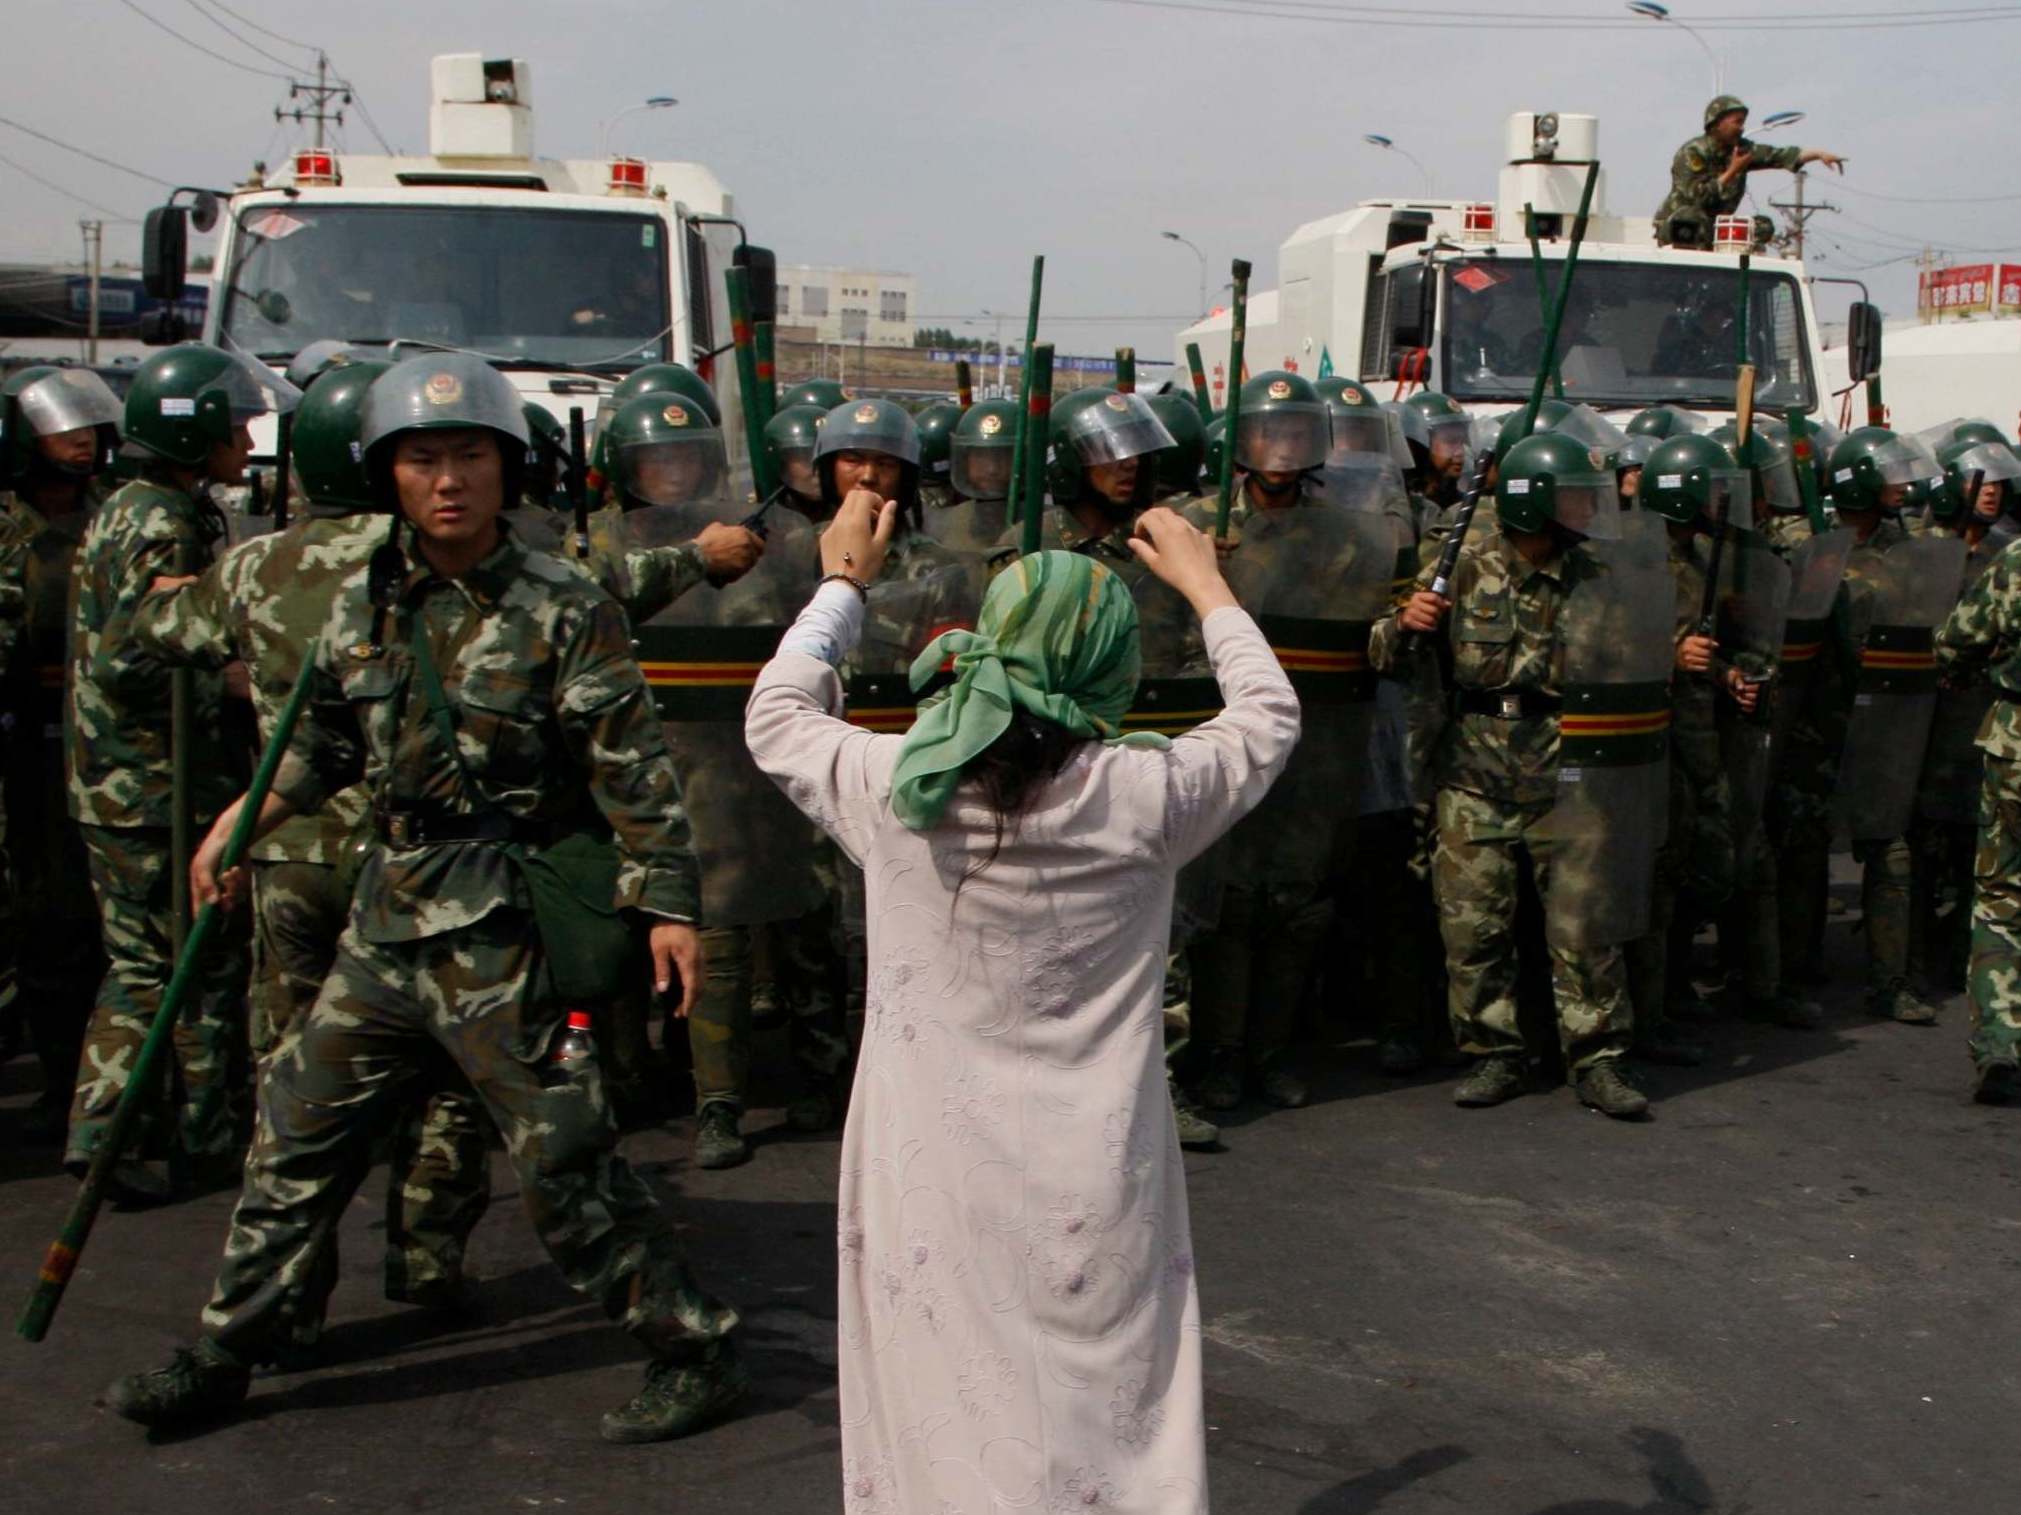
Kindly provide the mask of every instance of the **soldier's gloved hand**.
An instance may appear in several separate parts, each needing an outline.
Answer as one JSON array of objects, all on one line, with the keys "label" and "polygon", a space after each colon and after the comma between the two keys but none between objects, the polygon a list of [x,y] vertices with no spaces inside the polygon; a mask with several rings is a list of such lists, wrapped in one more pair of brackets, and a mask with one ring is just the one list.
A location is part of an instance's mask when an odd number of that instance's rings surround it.
[{"label": "soldier's gloved hand", "polygon": [[653,967],[655,993],[668,993],[677,975],[682,996],[674,1013],[677,1018],[687,1018],[701,991],[705,969],[704,957],[698,932],[691,924],[661,920],[651,927],[649,938]]},{"label": "soldier's gloved hand", "polygon": [[709,580],[719,586],[734,582],[748,572],[764,553],[763,539],[746,527],[721,523],[710,523],[699,532],[695,540]]},{"label": "soldier's gloved hand", "polygon": [[219,866],[229,836],[243,803],[242,796],[220,814],[192,856],[190,864],[190,890],[192,899],[198,907],[215,903],[227,910],[236,909],[246,895],[247,872],[242,865],[220,873]]},{"label": "soldier's gloved hand", "polygon": [[1675,662],[1678,670],[1689,673],[1704,673],[1711,668],[1717,645],[1712,637],[1690,635],[1679,640]]},{"label": "soldier's gloved hand", "polygon": [[1413,593],[1397,613],[1398,625],[1407,632],[1430,633],[1438,629],[1450,607],[1451,601],[1428,590],[1420,590]]},{"label": "soldier's gloved hand", "polygon": [[897,522],[897,502],[883,500],[874,490],[851,489],[819,540],[823,574],[842,574],[866,584],[875,582],[881,572]]}]

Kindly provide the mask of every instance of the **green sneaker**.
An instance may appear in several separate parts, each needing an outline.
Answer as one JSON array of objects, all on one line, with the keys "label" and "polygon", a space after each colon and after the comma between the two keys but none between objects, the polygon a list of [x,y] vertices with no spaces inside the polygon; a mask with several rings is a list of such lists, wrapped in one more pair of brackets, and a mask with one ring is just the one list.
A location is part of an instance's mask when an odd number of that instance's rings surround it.
[{"label": "green sneaker", "polygon": [[1179,1143],[1183,1149],[1199,1151],[1221,1151],[1219,1128],[1205,1117],[1184,1093],[1174,1085],[1169,1084]]},{"label": "green sneaker", "polygon": [[644,1385],[629,1401],[601,1417],[601,1434],[606,1441],[622,1444],[641,1444],[684,1437],[723,1417],[750,1391],[750,1375],[727,1340],[714,1345],[701,1363],[689,1364],[661,1361],[648,1364]]},{"label": "green sneaker", "polygon": [[1499,1105],[1528,1091],[1529,1081],[1521,1058],[1513,1055],[1496,1055],[1482,1058],[1453,1092],[1454,1103],[1463,1107],[1477,1108]]},{"label": "green sneaker", "polygon": [[1647,1114],[1649,1099],[1628,1081],[1621,1069],[1619,1059],[1610,1057],[1591,1065],[1576,1076],[1575,1092],[1583,1104],[1615,1119],[1633,1119]]},{"label": "green sneaker", "polygon": [[693,1160],[697,1167],[708,1170],[728,1169],[746,1163],[751,1158],[751,1148],[739,1129],[740,1116],[735,1107],[723,1101],[711,1101],[702,1108],[698,1118]]},{"label": "green sneaker", "polygon": [[100,1402],[123,1417],[149,1427],[197,1423],[219,1417],[244,1401],[250,1381],[250,1369],[208,1338],[200,1339],[193,1348],[177,1350],[167,1367],[117,1380],[104,1393]]}]

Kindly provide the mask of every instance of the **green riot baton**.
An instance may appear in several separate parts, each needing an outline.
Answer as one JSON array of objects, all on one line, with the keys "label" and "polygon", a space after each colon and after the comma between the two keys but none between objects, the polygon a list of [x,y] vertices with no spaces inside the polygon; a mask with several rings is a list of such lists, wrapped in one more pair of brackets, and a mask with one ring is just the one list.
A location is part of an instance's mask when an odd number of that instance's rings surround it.
[{"label": "green riot baton", "polygon": [[770,498],[777,484],[769,475],[764,439],[764,418],[756,349],[750,316],[749,278],[748,269],[736,265],[725,271],[742,415],[755,495],[761,502]]},{"label": "green riot baton", "polygon": [[[1015,416],[1012,455],[1012,469],[1006,501],[1006,520],[1021,523],[1025,518],[1020,514],[1027,491],[1025,460],[1027,449],[1027,416],[1031,399],[1032,363],[1042,291],[1044,260],[1043,255],[1035,255],[1033,259],[1019,403]],[[1035,484],[1042,490],[1042,480],[1033,480]]]},{"label": "green riot baton", "polygon": [[1028,404],[1023,432],[1025,453],[1024,470],[1033,487],[1026,501],[1026,513],[1021,522],[1021,553],[1027,555],[1039,552],[1043,514],[1041,506],[1053,381],[1054,346],[1049,343],[1040,343],[1028,350],[1027,376]]},{"label": "green riot baton", "polygon": [[[1550,314],[1551,301],[1532,204],[1527,201],[1524,206],[1525,229],[1529,244],[1534,278],[1537,288],[1541,315],[1548,322]],[[1565,396],[1562,377],[1555,356],[1551,365],[1551,378],[1555,398],[1562,400]]]},{"label": "green riot baton", "polygon": [[773,321],[757,321],[753,326],[758,382],[758,393],[763,409],[762,424],[768,424],[777,410],[776,350],[776,327]]},{"label": "green riot baton", "polygon": [[[195,694],[195,670],[181,665],[170,673],[171,839],[171,951],[180,954],[190,930],[191,904],[188,888],[188,869],[193,850],[193,818],[191,757]],[[192,544],[184,540],[176,546],[176,573],[186,576],[195,572]]]},{"label": "green riot baton", "polygon": [[1828,529],[1817,479],[1816,454],[1816,432],[1806,415],[1800,410],[1793,408],[1785,413],[1795,459],[1800,493],[1808,520],[1815,534],[1822,535]]},{"label": "green riot baton", "polygon": [[1115,352],[1116,390],[1124,394],[1134,393],[1136,389],[1136,355],[1133,347],[1118,347]]},{"label": "green riot baton", "polygon": [[587,564],[590,557],[589,517],[591,506],[591,490],[587,457],[584,408],[573,405],[570,409],[570,467],[575,528],[573,546],[577,562]]},{"label": "green riot baton", "polygon": [[961,411],[965,412],[971,408],[974,402],[972,371],[969,359],[958,359],[955,365],[956,369],[958,404]]},{"label": "green riot baton", "polygon": [[274,492],[272,502],[272,519],[275,531],[285,530],[289,524],[290,482],[292,459],[292,411],[279,416],[277,423],[276,465]]},{"label": "green riot baton", "polygon": [[1228,404],[1216,514],[1215,535],[1219,541],[1227,538],[1232,510],[1234,488],[1235,458],[1238,447],[1240,411],[1246,325],[1248,282],[1252,266],[1245,260],[1235,259],[1232,263],[1232,290]]},{"label": "green riot baton", "polygon": [[[43,1341],[93,1227],[111,1170],[121,1155],[140,1108],[159,1082],[157,1074],[206,951],[223,922],[221,907],[213,901],[198,911],[127,1082],[60,1233],[46,1253],[37,1282],[16,1326],[20,1335],[31,1342]],[[258,819],[307,697],[319,643],[310,643],[294,687],[269,739],[222,854],[220,872],[236,867],[250,846]]]},{"label": "green riot baton", "polygon": [[1203,425],[1210,423],[1215,418],[1201,351],[1197,343],[1189,342],[1186,346],[1186,356],[1195,399]]}]

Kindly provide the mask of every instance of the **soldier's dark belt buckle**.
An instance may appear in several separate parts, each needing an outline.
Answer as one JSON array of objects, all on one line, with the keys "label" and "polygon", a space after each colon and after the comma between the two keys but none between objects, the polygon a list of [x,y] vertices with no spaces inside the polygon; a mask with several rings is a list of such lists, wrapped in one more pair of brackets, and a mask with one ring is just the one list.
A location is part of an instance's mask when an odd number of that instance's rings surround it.
[{"label": "soldier's dark belt buckle", "polygon": [[1502,719],[1513,720],[1521,718],[1523,711],[1523,702],[1520,692],[1506,691],[1499,694],[1499,714]]}]

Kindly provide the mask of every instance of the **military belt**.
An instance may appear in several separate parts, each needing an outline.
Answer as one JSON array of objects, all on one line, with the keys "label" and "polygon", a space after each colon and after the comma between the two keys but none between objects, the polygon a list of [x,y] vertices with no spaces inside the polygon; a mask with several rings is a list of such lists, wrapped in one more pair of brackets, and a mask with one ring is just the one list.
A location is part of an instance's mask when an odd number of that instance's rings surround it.
[{"label": "military belt", "polygon": [[1870,629],[1860,654],[1859,690],[1863,693],[1916,694],[1932,691],[1937,687],[1937,665],[1934,647],[1934,627],[1924,626],[1876,625]]},{"label": "military belt", "polygon": [[546,822],[518,819],[496,810],[472,814],[454,814],[377,809],[374,813],[374,829],[381,842],[398,849],[468,842],[517,842],[538,846],[547,844],[553,838],[554,828]]},{"label": "military belt", "polygon": [[775,652],[786,628],[778,625],[710,627],[646,625],[635,632],[635,648],[658,714],[663,721],[740,721],[758,675]]},{"label": "military belt", "polygon": [[1559,714],[1563,704],[1562,700],[1541,690],[1527,688],[1481,689],[1462,688],[1458,693],[1457,705],[1460,713],[1486,716],[1506,720],[1528,719]]},{"label": "military belt", "polygon": [[1376,692],[1376,676],[1367,658],[1372,623],[1364,621],[1335,621],[1265,613],[1256,618],[1301,702],[1307,705],[1339,705],[1373,700]]}]

